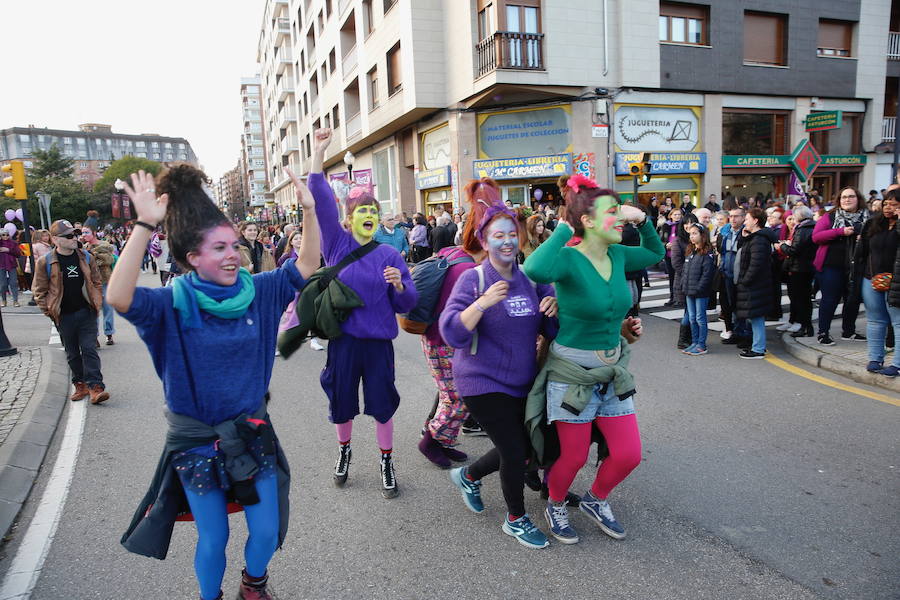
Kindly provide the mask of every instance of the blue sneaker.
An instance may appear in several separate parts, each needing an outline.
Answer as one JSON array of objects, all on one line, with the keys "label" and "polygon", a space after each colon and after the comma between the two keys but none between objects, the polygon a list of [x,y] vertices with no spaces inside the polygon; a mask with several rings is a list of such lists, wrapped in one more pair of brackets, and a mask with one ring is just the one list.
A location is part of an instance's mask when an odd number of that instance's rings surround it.
[{"label": "blue sneaker", "polygon": [[619,540],[624,539],[626,535],[623,527],[616,521],[609,504],[608,501],[597,499],[589,490],[582,498],[579,506],[580,510],[589,516],[600,528],[604,533],[613,538]]},{"label": "blue sneaker", "polygon": [[470,481],[466,475],[467,471],[467,467],[461,467],[450,470],[450,479],[460,490],[466,506],[473,512],[480,513],[484,511],[484,506],[480,494],[481,481]]},{"label": "blue sneaker", "polygon": [[688,349],[686,353],[691,356],[698,356],[703,355],[709,353],[706,347],[698,344]]},{"label": "blue sneaker", "polygon": [[569,525],[569,516],[565,500],[558,504],[549,499],[544,512],[551,534],[563,544],[574,544],[580,541],[576,531]]},{"label": "blue sneaker", "polygon": [[893,378],[897,377],[900,372],[900,368],[893,365],[891,365],[881,370],[880,374],[889,378]]},{"label": "blue sneaker", "polygon": [[521,544],[530,548],[540,549],[549,546],[549,541],[543,532],[533,524],[527,514],[513,521],[509,520],[508,513],[501,528],[503,532],[515,538]]},{"label": "blue sneaker", "polygon": [[680,351],[685,354],[691,354],[691,353],[696,346],[696,344],[692,344],[685,348]]},{"label": "blue sneaker", "polygon": [[869,361],[866,368],[867,371],[873,373],[881,373],[883,369],[883,363],[876,361]]}]

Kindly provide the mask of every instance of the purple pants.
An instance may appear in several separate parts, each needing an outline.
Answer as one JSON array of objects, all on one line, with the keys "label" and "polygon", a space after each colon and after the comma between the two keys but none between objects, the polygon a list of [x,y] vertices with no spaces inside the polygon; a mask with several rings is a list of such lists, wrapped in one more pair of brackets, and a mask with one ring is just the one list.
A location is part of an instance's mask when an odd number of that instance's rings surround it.
[{"label": "purple pants", "polygon": [[362,379],[364,402],[364,413],[371,416],[381,423],[385,423],[392,418],[399,405],[400,398],[394,384],[395,376],[394,353],[391,340],[367,339],[355,338],[346,333],[335,339],[329,340],[326,364],[320,376],[320,382],[329,399],[330,421],[337,424],[349,421],[359,414],[359,384]]}]

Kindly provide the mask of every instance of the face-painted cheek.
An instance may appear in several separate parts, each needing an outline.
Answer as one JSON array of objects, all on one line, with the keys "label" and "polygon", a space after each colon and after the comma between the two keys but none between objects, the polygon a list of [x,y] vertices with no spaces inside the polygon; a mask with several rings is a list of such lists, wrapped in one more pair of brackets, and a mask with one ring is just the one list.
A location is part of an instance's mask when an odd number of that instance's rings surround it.
[{"label": "face-painted cheek", "polygon": [[613,215],[609,215],[604,219],[603,224],[603,228],[605,231],[609,231],[615,227],[618,221],[617,216]]}]

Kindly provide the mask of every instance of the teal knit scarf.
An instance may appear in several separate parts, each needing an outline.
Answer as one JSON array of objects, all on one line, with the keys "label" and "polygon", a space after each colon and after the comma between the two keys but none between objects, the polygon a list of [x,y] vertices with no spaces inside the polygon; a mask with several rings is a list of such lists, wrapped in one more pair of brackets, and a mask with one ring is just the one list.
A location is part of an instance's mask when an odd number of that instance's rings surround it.
[{"label": "teal knit scarf", "polygon": [[194,272],[176,278],[173,283],[173,303],[180,316],[182,325],[185,329],[202,327],[201,310],[221,319],[234,319],[242,317],[247,311],[255,296],[255,288],[251,275],[247,269],[241,267],[236,283],[230,286],[223,286],[203,280]]}]

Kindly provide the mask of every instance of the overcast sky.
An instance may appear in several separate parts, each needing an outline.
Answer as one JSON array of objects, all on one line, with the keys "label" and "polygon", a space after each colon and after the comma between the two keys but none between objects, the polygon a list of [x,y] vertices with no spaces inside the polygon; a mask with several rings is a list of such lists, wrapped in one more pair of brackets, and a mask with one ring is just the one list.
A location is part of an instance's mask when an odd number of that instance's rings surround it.
[{"label": "overcast sky", "polygon": [[[80,123],[91,122],[111,124],[115,133],[156,133],[188,139],[208,175],[216,180],[236,163],[240,154],[241,117],[240,78],[256,75],[256,47],[266,0],[155,0],[151,2],[100,0],[35,0],[15,2],[15,9],[4,11],[2,86],[0,93],[0,128],[31,125],[75,131]],[[12,82],[21,83],[20,92],[12,92]]]}]

